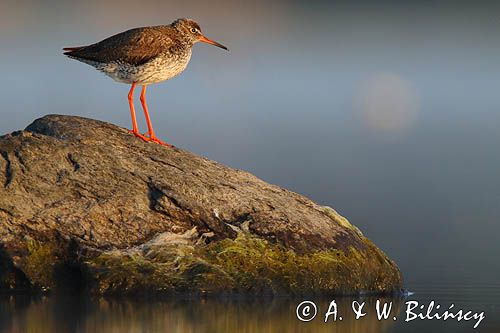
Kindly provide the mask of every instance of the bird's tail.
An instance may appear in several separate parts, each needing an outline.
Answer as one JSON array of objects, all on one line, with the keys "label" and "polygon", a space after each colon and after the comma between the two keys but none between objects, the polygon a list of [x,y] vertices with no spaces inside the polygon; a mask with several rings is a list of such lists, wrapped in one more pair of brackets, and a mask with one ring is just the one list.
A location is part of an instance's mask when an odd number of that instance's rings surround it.
[{"label": "bird's tail", "polygon": [[86,47],[87,46],[81,46],[77,47],[64,47],[63,50],[65,55],[67,55],[71,53],[72,52],[80,50]]}]

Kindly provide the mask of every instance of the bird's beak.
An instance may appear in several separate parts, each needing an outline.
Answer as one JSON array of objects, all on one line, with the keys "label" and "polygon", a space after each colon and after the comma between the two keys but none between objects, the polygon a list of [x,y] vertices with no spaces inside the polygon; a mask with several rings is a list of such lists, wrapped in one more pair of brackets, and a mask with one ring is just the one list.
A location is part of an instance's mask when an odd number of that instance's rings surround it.
[{"label": "bird's beak", "polygon": [[199,41],[210,44],[214,45],[228,51],[228,48],[221,44],[212,40],[207,38],[208,37],[202,36],[199,39]]}]

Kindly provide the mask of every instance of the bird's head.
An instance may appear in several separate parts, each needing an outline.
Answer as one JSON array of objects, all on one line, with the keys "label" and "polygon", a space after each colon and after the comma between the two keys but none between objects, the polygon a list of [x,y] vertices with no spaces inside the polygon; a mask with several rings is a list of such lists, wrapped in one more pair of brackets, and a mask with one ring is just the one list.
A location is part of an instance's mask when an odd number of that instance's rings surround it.
[{"label": "bird's head", "polygon": [[172,26],[180,32],[189,42],[193,44],[198,42],[202,42],[214,45],[223,49],[228,50],[227,47],[204,36],[198,23],[191,19],[181,18],[183,19],[178,19],[172,23]]}]

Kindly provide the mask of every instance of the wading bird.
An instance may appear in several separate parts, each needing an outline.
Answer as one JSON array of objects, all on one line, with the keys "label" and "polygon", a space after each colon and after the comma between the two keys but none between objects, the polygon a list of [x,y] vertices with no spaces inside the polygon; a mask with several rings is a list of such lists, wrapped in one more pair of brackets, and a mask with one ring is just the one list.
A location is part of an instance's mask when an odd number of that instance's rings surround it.
[{"label": "wading bird", "polygon": [[[94,67],[119,82],[131,84],[128,98],[133,127],[131,132],[140,139],[171,147],[172,146],[158,139],[155,135],[146,103],[146,89],[148,85],[168,80],[182,72],[187,66],[191,57],[193,45],[198,42],[205,42],[219,47],[228,50],[225,46],[207,38],[202,34],[200,26],[193,20],[183,18],[175,21],[169,25],[134,28],[110,37],[92,45],[77,47],[67,47],[63,49],[65,55]],[[148,128],[148,132],[144,135],[139,132],[136,119],[133,98],[136,85],[142,85],[142,90],[140,98]]]}]

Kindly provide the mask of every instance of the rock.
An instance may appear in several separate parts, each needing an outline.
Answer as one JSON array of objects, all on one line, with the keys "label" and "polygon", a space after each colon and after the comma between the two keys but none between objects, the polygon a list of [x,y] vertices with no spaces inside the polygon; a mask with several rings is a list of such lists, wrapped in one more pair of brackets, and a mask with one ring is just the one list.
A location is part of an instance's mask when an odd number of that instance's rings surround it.
[{"label": "rock", "polygon": [[69,116],[49,115],[35,121],[25,129],[0,138],[0,290],[64,290],[68,288],[84,289],[94,293],[183,292],[194,293],[251,293],[294,294],[317,293],[340,294],[364,292],[387,293],[402,288],[401,276],[397,266],[356,228],[331,208],[321,206],[298,194],[267,183],[246,172],[230,168],[180,149],[170,149],[137,139],[125,129],[99,121]]}]

